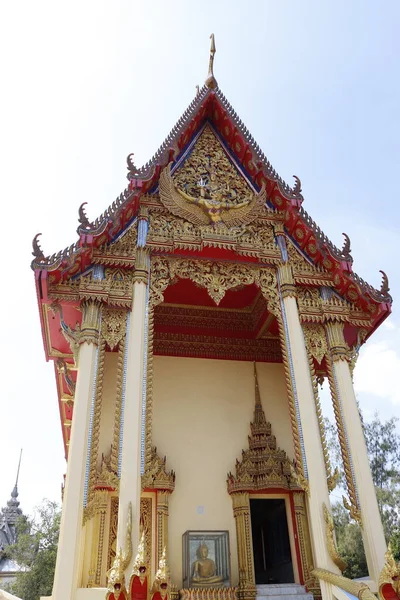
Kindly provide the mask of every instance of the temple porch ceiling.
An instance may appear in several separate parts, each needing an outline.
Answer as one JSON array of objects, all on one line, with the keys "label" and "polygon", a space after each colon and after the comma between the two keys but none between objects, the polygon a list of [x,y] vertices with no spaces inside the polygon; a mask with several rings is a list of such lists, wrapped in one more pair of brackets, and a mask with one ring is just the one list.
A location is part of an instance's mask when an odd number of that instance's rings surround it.
[{"label": "temple porch ceiling", "polygon": [[164,293],[165,301],[155,308],[154,321],[154,354],[159,355],[186,356],[235,360],[253,360],[269,362],[278,362],[282,360],[280,347],[278,325],[274,316],[268,311],[267,304],[260,291],[255,285],[240,286],[234,289],[228,290],[218,306],[204,288],[199,287],[189,280],[178,279]]}]

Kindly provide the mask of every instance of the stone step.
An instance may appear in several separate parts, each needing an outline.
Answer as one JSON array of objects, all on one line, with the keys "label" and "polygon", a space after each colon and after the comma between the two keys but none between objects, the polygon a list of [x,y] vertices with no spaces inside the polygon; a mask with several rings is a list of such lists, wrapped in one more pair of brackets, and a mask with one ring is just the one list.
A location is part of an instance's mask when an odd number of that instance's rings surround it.
[{"label": "stone step", "polygon": [[284,583],[282,584],[262,584],[256,585],[258,595],[289,595],[293,594],[297,595],[301,594],[302,595],[307,593],[304,586],[299,584],[291,583]]},{"label": "stone step", "polygon": [[314,600],[313,594],[304,592],[299,594],[296,593],[292,594],[278,594],[274,595],[270,594],[259,594],[257,591],[256,600],[300,600],[298,599],[305,600]]},{"label": "stone step", "polygon": [[299,584],[290,584],[262,584],[256,586],[257,590],[256,600],[313,600],[313,595],[306,592],[305,587]]}]

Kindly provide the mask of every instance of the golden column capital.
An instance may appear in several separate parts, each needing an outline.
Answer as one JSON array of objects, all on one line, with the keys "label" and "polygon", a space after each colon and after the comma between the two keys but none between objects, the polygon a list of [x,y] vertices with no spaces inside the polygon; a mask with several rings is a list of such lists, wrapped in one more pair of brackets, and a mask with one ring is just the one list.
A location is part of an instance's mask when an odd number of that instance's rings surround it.
[{"label": "golden column capital", "polygon": [[101,305],[97,300],[91,299],[87,299],[82,302],[81,307],[83,315],[81,329],[79,337],[79,342],[81,345],[84,341],[89,344],[98,344],[99,340],[100,324]]},{"label": "golden column capital", "polygon": [[327,334],[328,344],[331,356],[333,361],[344,360],[348,360],[348,346],[345,340],[344,335],[344,323],[335,321],[335,322],[330,321],[325,324],[325,329]]},{"label": "golden column capital", "polygon": [[148,280],[150,265],[150,256],[149,249],[145,247],[138,247],[136,251],[136,255],[134,277],[134,283],[139,282],[147,284]]},{"label": "golden column capital", "polygon": [[279,265],[278,268],[278,274],[280,286],[281,293],[283,298],[290,297],[296,297],[296,287],[292,269],[291,264],[287,262]]}]

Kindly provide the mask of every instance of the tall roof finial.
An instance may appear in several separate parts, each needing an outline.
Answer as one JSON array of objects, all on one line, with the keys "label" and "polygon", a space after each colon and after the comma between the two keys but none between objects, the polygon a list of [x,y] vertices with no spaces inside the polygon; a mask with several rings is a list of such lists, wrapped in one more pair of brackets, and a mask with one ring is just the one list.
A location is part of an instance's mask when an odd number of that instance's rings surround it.
[{"label": "tall roof finial", "polygon": [[16,480],[15,486],[19,485],[18,484],[19,475],[21,462],[22,454],[23,449],[21,447],[19,461],[18,466]]},{"label": "tall roof finial", "polygon": [[219,86],[214,76],[213,70],[214,56],[216,51],[215,40],[215,38],[213,32],[210,36],[211,42],[210,53],[209,66],[209,70],[207,78],[205,82],[205,85],[210,89],[214,89]]},{"label": "tall roof finial", "polygon": [[266,430],[268,427],[265,416],[261,401],[259,386],[257,374],[256,362],[254,361],[253,365],[254,367],[255,398],[254,415],[253,424],[251,424],[252,434],[257,434]]},{"label": "tall roof finial", "polygon": [[256,367],[256,363],[254,360],[253,366],[254,364],[254,368],[255,388],[255,407],[257,408],[261,408],[262,411],[262,408],[260,394],[258,382],[257,371]]}]

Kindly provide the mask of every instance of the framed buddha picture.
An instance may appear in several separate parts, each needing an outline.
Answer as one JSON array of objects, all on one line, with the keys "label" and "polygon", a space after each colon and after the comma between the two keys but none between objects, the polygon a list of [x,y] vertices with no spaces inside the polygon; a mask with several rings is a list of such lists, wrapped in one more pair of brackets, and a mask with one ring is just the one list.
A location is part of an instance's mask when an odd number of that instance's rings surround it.
[{"label": "framed buddha picture", "polygon": [[183,588],[201,588],[230,587],[230,566],[229,531],[187,531],[182,535],[183,549]]}]

